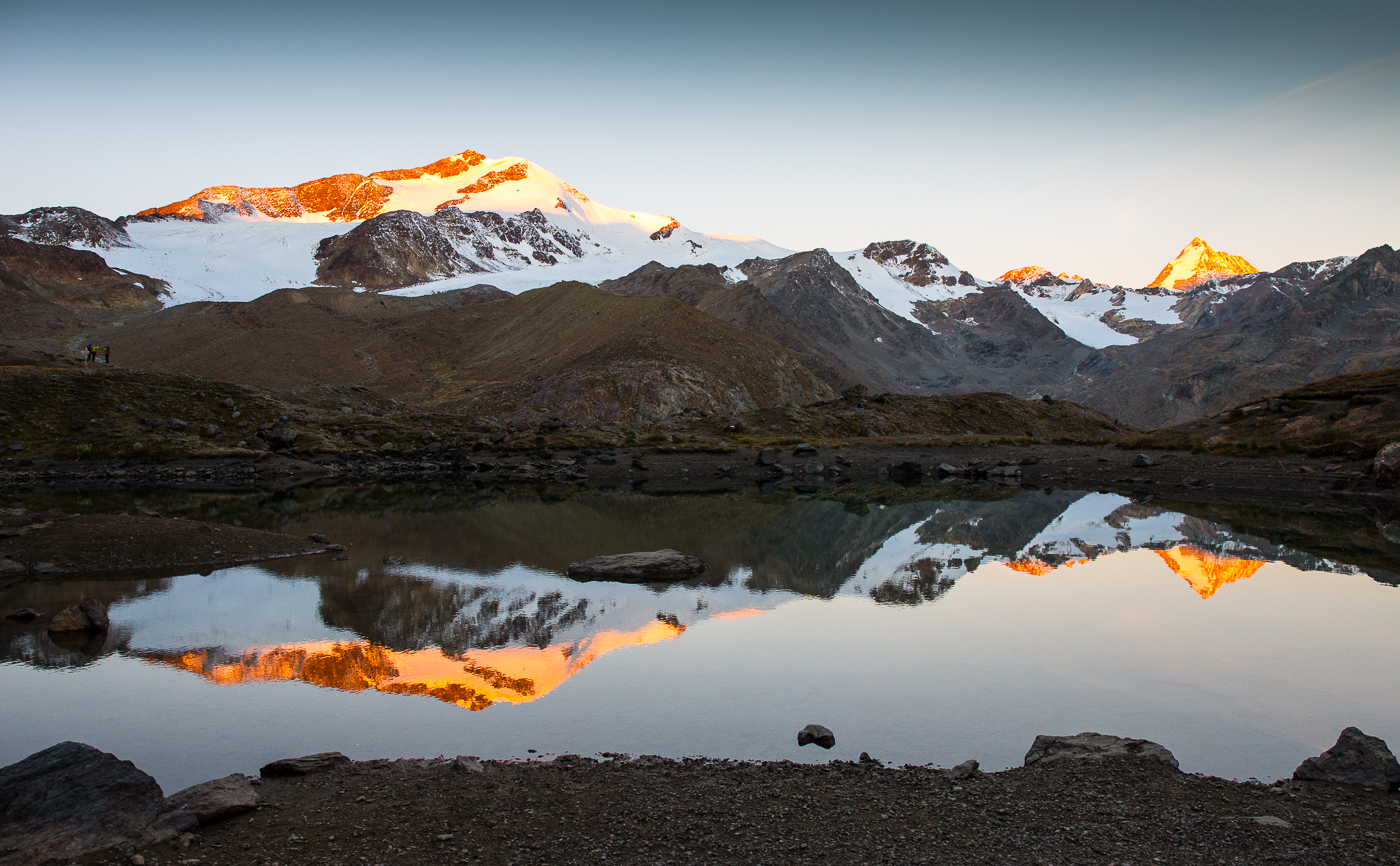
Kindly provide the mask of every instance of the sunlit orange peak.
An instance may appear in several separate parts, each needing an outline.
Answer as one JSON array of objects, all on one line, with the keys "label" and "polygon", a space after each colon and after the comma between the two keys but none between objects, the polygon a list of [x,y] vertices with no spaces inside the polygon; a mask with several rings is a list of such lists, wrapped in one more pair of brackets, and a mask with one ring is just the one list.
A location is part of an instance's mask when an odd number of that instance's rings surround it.
[{"label": "sunlit orange peak", "polygon": [[1241,257],[1214,249],[1199,236],[1186,245],[1175,259],[1164,267],[1148,288],[1159,287],[1175,291],[1187,291],[1203,284],[1210,280],[1245,274],[1258,273],[1258,269]]},{"label": "sunlit orange peak", "polygon": [[1170,549],[1156,551],[1172,571],[1184,578],[1203,599],[1211,598],[1224,584],[1251,577],[1265,562],[1217,556],[1209,552],[1192,547],[1177,546]]},{"label": "sunlit orange peak", "polygon": [[147,653],[145,660],[192,672],[220,685],[275,681],[297,681],[344,691],[375,690],[388,693],[428,696],[477,711],[497,702],[525,703],[548,693],[599,656],[626,646],[653,643],[678,637],[686,627],[659,619],[633,631],[601,631],[575,643],[542,648],[527,646],[477,650],[459,659],[436,649],[397,651],[366,641],[344,642],[318,641],[248,649],[233,658],[214,659],[207,649],[174,654]]},{"label": "sunlit orange peak", "polygon": [[1010,270],[999,277],[999,281],[1006,281],[1018,283],[1029,282],[1051,273],[1048,269],[1037,265],[1031,265]]},{"label": "sunlit orange peak", "polygon": [[1048,575],[1055,570],[1053,566],[1037,558],[1026,558],[1005,563],[1008,567],[1019,572],[1040,576]]}]

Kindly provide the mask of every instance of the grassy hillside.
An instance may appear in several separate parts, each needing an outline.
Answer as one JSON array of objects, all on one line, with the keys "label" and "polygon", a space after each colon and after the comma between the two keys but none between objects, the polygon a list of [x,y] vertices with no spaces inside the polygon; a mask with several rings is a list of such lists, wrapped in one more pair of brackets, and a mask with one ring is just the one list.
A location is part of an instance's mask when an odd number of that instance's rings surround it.
[{"label": "grassy hillside", "polygon": [[1373,371],[1347,374],[1310,383],[1189,424],[1151,431],[1133,439],[1133,444],[1145,447],[1185,448],[1223,452],[1250,453],[1288,452],[1356,458],[1370,456],[1387,443],[1400,440],[1400,366]]}]

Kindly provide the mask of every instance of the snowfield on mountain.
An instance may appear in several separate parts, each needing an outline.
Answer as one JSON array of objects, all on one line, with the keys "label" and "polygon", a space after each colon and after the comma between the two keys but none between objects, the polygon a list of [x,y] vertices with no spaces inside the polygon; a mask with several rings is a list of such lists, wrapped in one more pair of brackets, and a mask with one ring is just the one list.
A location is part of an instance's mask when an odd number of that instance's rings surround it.
[{"label": "snowfield on mountain", "polygon": [[[593,283],[623,274],[653,259],[667,265],[710,263],[730,266],[754,257],[779,258],[791,252],[749,236],[699,233],[683,227],[670,216],[617,209],[596,202],[535,163],[514,157],[490,160],[468,151],[422,168],[329,178],[290,188],[211,187],[185,201],[150,209],[122,221],[135,246],[105,250],[114,266],[163,278],[172,285],[172,304],[200,300],[250,300],[276,288],[311,285],[318,281],[316,252],[323,239],[345,235],[368,221],[392,217],[396,210],[434,216],[451,207],[466,213],[493,213],[508,219],[535,211],[559,231],[577,240],[580,254],[551,252],[552,262],[509,232],[490,237],[478,232],[458,250],[459,268],[403,292],[412,295],[488,282],[513,294],[568,279]],[[311,186],[346,177],[360,179],[335,195]],[[366,184],[374,187],[373,208],[349,204],[363,197]],[[349,213],[367,220],[344,219]]]}]

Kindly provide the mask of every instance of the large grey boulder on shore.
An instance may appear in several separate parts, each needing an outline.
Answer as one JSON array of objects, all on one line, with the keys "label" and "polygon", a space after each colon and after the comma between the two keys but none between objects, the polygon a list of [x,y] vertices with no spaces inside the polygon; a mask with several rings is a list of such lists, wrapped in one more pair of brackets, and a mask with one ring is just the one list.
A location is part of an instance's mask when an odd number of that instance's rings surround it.
[{"label": "large grey boulder on shore", "polygon": [[1300,780],[1333,782],[1383,790],[1400,790],[1400,764],[1383,739],[1367,735],[1355,727],[1348,727],[1342,731],[1336,744],[1321,755],[1308,758],[1294,771],[1293,778]]},{"label": "large grey boulder on shore", "polygon": [[0,770],[0,866],[28,866],[53,859],[70,859],[125,843],[156,841],[187,827],[176,824],[165,834],[156,833],[167,810],[164,795],[156,780],[127,761],[83,743],[63,742]]},{"label": "large grey boulder on shore", "polygon": [[582,580],[644,581],[684,579],[702,573],[708,567],[700,559],[669,549],[655,551],[631,553],[596,557],[571,563],[568,568],[569,577]]},{"label": "large grey boulder on shore", "polygon": [[182,809],[193,815],[201,825],[233,816],[254,809],[263,803],[255,788],[251,777],[238,772],[225,777],[198,784],[182,790],[167,798],[167,805],[176,809]]},{"label": "large grey boulder on shore", "polygon": [[260,769],[260,775],[266,777],[307,775],[313,773],[324,772],[349,763],[351,759],[339,752],[327,752],[294,758],[282,759],[271,762]]},{"label": "large grey boulder on shore", "polygon": [[1099,759],[1122,756],[1156,760],[1175,769],[1179,768],[1178,762],[1169,750],[1157,743],[1141,739],[1125,738],[1091,732],[1083,732],[1073,736],[1037,735],[1024,760],[1024,766],[1042,765],[1068,759]]}]

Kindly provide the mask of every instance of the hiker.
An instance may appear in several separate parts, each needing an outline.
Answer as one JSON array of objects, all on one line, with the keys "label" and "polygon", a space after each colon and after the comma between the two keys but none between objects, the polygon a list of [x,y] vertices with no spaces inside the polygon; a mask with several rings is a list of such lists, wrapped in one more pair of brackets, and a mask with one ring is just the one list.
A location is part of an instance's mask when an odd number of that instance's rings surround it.
[{"label": "hiker", "polygon": [[87,353],[86,362],[91,363],[95,360],[96,346],[90,343],[87,347]]},{"label": "hiker", "polygon": [[104,348],[104,364],[110,364],[110,346]]}]

